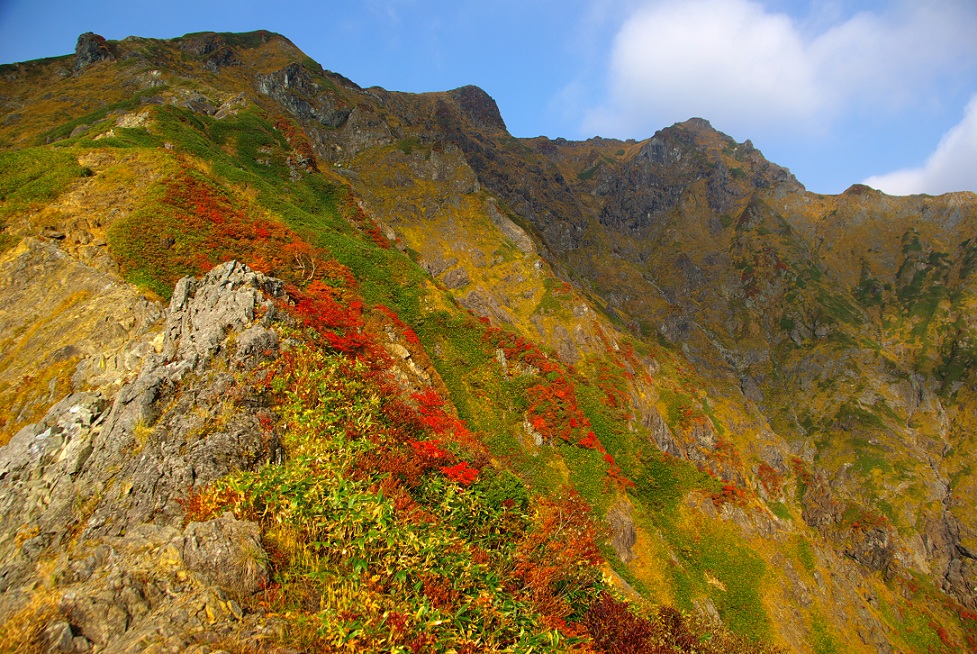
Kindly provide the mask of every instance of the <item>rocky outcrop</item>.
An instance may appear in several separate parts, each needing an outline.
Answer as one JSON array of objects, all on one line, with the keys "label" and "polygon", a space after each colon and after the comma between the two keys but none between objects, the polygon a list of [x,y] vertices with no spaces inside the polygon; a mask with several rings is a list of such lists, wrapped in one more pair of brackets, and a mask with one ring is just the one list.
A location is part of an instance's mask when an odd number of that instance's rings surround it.
[{"label": "rocky outcrop", "polygon": [[476,126],[483,129],[505,130],[506,126],[499,110],[497,103],[482,89],[472,84],[450,91],[449,95],[457,102],[462,110],[472,122]]},{"label": "rocky outcrop", "polygon": [[823,477],[818,475],[808,487],[802,498],[803,516],[804,521],[809,525],[816,528],[824,528],[838,523],[841,519],[845,509],[845,505],[836,500],[831,491],[830,483]]},{"label": "rocky outcrop", "polygon": [[73,651],[95,646],[111,651],[125,651],[136,642],[182,648],[198,640],[203,633],[219,633],[244,616],[239,602],[257,591],[267,580],[267,561],[256,525],[227,515],[208,522],[183,525],[183,506],[188,490],[239,469],[250,469],[281,456],[275,435],[258,418],[264,410],[259,388],[247,381],[250,368],[278,351],[274,300],[283,297],[282,283],[231,261],[216,268],[201,279],[182,279],[177,286],[154,350],[145,357],[141,369],[112,396],[106,390],[75,392],[53,406],[41,422],[22,428],[0,454],[0,614],[9,614],[33,601],[39,560],[55,557],[57,616],[47,628],[53,651]]},{"label": "rocky outcrop", "polygon": [[236,52],[220,35],[213,33],[203,33],[186,37],[181,44],[180,49],[190,55],[202,59],[206,68],[216,74],[223,67],[242,64]]},{"label": "rocky outcrop", "polygon": [[673,434],[657,409],[645,402],[635,399],[635,405],[641,407],[641,424],[649,430],[650,435],[658,449],[670,455],[678,457],[685,457],[684,452],[679,446]]},{"label": "rocky outcrop", "polygon": [[611,544],[619,558],[626,564],[633,560],[635,556],[633,549],[637,540],[637,535],[634,520],[632,514],[634,510],[628,501],[621,499],[609,508],[607,514],[607,521],[610,528],[611,538]]},{"label": "rocky outcrop", "polygon": [[495,225],[519,250],[528,255],[532,255],[536,254],[536,248],[534,243],[525,230],[517,225],[498,208],[498,204],[494,199],[490,199],[485,202],[486,213]]},{"label": "rocky outcrop", "polygon": [[350,116],[351,110],[334,92],[324,90],[314,80],[310,72],[296,62],[272,74],[257,76],[257,86],[260,92],[268,96],[280,104],[297,118],[306,121],[313,121],[326,128],[337,128],[343,125]]},{"label": "rocky outcrop", "polygon": [[247,598],[262,589],[269,581],[268,560],[261,543],[260,531],[256,523],[236,520],[232,514],[226,513],[219,518],[203,522],[188,524],[183,533],[182,557],[187,567],[200,575],[203,580],[238,598]]},{"label": "rocky outcrop", "polygon": [[115,55],[111,46],[102,36],[89,32],[80,35],[77,41],[75,52],[75,70],[80,70],[100,61],[114,59]]}]

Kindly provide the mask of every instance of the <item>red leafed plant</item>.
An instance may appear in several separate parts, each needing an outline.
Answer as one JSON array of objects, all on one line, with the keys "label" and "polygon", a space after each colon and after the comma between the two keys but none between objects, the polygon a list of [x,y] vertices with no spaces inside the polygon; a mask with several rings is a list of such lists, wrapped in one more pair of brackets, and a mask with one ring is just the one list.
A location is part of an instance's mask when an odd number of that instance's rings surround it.
[{"label": "red leafed plant", "polygon": [[318,166],[312,145],[302,129],[297,126],[294,120],[287,118],[283,116],[279,116],[276,120],[274,126],[285,138],[288,143],[295,151],[299,162],[310,171],[318,171]]},{"label": "red leafed plant", "polygon": [[575,608],[588,604],[599,582],[600,573],[597,567],[602,560],[597,544],[598,529],[590,517],[590,506],[575,490],[561,498],[541,498],[536,507],[536,527],[517,546],[513,557],[512,590],[523,596],[542,616],[547,626],[559,629],[568,635],[582,635],[583,627],[573,621]]},{"label": "red leafed plant", "polygon": [[733,483],[725,483],[719,493],[713,494],[712,498],[714,505],[719,506],[723,504],[731,504],[743,506],[749,502],[749,494],[746,489],[740,487]]},{"label": "red leafed plant", "polygon": [[440,437],[448,439],[460,444],[471,450],[479,452],[483,450],[483,444],[472,435],[464,421],[450,414],[445,411],[445,402],[433,388],[429,388],[421,392],[413,394],[412,398],[417,402],[422,424]]},{"label": "red leafed plant", "polygon": [[362,206],[355,196],[349,195],[340,206],[341,215],[351,224],[360,230],[374,242],[378,246],[384,249],[390,249],[390,242],[382,232],[379,226]]},{"label": "red leafed plant", "polygon": [[426,469],[432,469],[439,466],[442,463],[451,461],[453,457],[451,454],[442,448],[439,440],[426,440],[424,441],[409,441],[408,443],[415,455]]},{"label": "red leafed plant", "polygon": [[470,467],[467,462],[463,461],[455,465],[442,467],[440,469],[445,476],[463,486],[470,486],[476,479],[479,472],[477,469]]},{"label": "red leafed plant", "polygon": [[600,442],[593,431],[588,431],[586,436],[576,444],[587,449],[596,449],[600,444]]},{"label": "red leafed plant", "polygon": [[395,311],[382,304],[377,304],[372,308],[376,311],[388,317],[400,331],[406,341],[412,345],[417,346],[421,346],[420,340],[415,332],[401,320]]},{"label": "red leafed plant", "polygon": [[759,466],[757,475],[763,487],[770,496],[775,497],[780,494],[783,485],[783,481],[777,470],[771,466],[762,462]]},{"label": "red leafed plant", "polygon": [[648,642],[653,632],[652,624],[647,620],[634,615],[630,610],[627,603],[617,600],[606,591],[603,591],[597,600],[589,608],[584,618],[584,623],[591,638],[600,651],[618,654],[643,654],[649,650]]},{"label": "red leafed plant", "polygon": [[546,354],[533,342],[501,329],[490,327],[484,331],[483,340],[503,352],[507,360],[516,361],[539,371],[540,381],[526,390],[529,405],[526,414],[528,423],[548,442],[562,441],[582,447],[599,451],[609,464],[608,476],[625,488],[634,484],[627,479],[591,428],[591,423],[579,406],[575,387],[571,378],[572,372]]}]

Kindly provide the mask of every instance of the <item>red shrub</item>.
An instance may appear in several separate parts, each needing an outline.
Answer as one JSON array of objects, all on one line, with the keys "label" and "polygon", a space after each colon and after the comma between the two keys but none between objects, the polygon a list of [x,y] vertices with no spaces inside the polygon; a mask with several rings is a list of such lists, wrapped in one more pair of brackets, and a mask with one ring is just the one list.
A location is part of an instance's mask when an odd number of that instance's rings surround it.
[{"label": "red shrub", "polygon": [[791,461],[791,467],[795,475],[800,482],[804,484],[810,484],[813,479],[813,475],[808,469],[803,460],[798,457],[794,457]]},{"label": "red shrub", "polygon": [[761,463],[758,470],[758,477],[765,490],[771,497],[775,497],[779,495],[781,491],[783,482],[781,477],[775,468],[765,463]]},{"label": "red shrub", "polygon": [[382,232],[380,228],[364,209],[358,199],[354,196],[350,194],[345,199],[340,207],[340,213],[349,223],[358,229],[367,236],[378,246],[384,249],[389,249],[391,243]]},{"label": "red shrub", "polygon": [[600,443],[593,431],[588,431],[586,436],[576,444],[587,449],[596,449]]},{"label": "red shrub", "polygon": [[653,623],[653,630],[651,638],[657,643],[656,647],[650,650],[650,654],[692,654],[699,651],[702,644],[699,639],[689,628],[684,618],[675,608],[663,606],[658,609],[658,617]]},{"label": "red shrub", "polygon": [[[608,456],[605,448],[593,431],[589,420],[579,407],[575,386],[571,380],[570,371],[546,354],[534,343],[522,337],[498,328],[488,328],[483,335],[483,340],[492,347],[502,350],[508,360],[515,361],[538,370],[541,377],[540,381],[526,390],[528,400],[527,419],[532,427],[548,442],[562,441],[589,449],[594,449]],[[608,475],[623,486],[633,486],[613,460],[604,459],[610,464]]]},{"label": "red shrub", "polygon": [[467,462],[463,461],[453,466],[441,467],[440,469],[445,476],[463,486],[469,486],[476,480],[479,470],[469,467]]},{"label": "red shrub", "polygon": [[604,590],[588,610],[583,621],[588,633],[596,646],[603,652],[618,654],[642,654],[648,651],[648,641],[652,634],[652,626],[650,622],[634,615],[629,609],[626,603],[617,600]]},{"label": "red shrub", "polygon": [[602,559],[596,544],[597,530],[590,518],[590,507],[574,490],[561,499],[542,498],[537,506],[536,526],[517,546],[513,556],[514,566],[512,572],[514,584],[510,584],[513,591],[523,596],[542,616],[547,625],[572,635],[580,632],[580,627],[567,623],[574,610],[592,592],[599,578],[598,566]]},{"label": "red shrub", "polygon": [[738,486],[733,483],[725,483],[722,488],[721,492],[713,494],[712,499],[714,505],[719,506],[723,504],[731,504],[743,506],[749,501],[749,494],[745,489]]},{"label": "red shrub", "polygon": [[422,577],[423,593],[434,607],[442,610],[449,611],[453,610],[460,596],[459,591],[455,590],[449,580],[442,576],[432,573],[424,573]]},{"label": "red shrub", "polygon": [[412,449],[414,454],[421,463],[425,470],[433,469],[440,466],[441,464],[450,462],[455,458],[450,453],[442,449],[438,440],[428,440],[426,441],[409,441],[408,444]]}]

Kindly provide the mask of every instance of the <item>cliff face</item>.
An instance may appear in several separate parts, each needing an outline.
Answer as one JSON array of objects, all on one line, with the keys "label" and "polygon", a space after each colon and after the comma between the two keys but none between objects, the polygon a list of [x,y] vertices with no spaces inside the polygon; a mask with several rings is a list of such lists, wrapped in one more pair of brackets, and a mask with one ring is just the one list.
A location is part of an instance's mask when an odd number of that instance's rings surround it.
[{"label": "cliff face", "polygon": [[[24,637],[56,647],[136,651],[136,643],[300,642],[293,625],[317,602],[356,602],[381,591],[310,585],[299,606],[269,611],[268,588],[291,588],[300,561],[329,560],[328,549],[298,551],[277,520],[281,505],[255,503],[267,487],[240,485],[308,459],[287,405],[309,398],[262,378],[279,361],[291,373],[304,329],[327,354],[375,363],[341,372],[342,379],[362,377],[421,413],[409,429],[345,381],[342,392],[380,413],[327,428],[369,436],[354,460],[314,450],[344,475],[374,467],[401,510],[411,501],[453,529],[469,518],[434,501],[430,484],[453,481],[480,497],[516,502],[479,485],[507,474],[535,500],[525,526],[477,543],[515,586],[547,501],[575,487],[606,531],[603,583],[635,598],[719,621],[737,637],[800,651],[960,651],[977,643],[977,528],[973,508],[972,434],[977,350],[974,329],[977,196],[894,198],[857,185],[837,197],[811,194],[786,170],[696,118],[664,129],[645,141],[514,139],[492,99],[475,86],[419,96],[363,87],[318,66],[279,35],[261,32],[108,42],[83,34],[74,57],[3,66],[0,171],[0,404],[2,408],[0,574],[7,616],[38,608],[41,631]],[[535,617],[505,618],[498,634],[548,630],[603,643],[597,580],[573,578],[581,590],[564,611],[512,589]],[[384,587],[382,597],[447,610],[479,585],[447,591],[425,576],[414,591]],[[374,648],[395,635],[407,647],[423,630],[420,617],[401,629],[387,619],[418,607],[397,602],[364,627]],[[309,579],[344,578],[335,568],[303,568]],[[323,629],[350,636],[336,608]],[[368,536],[331,534],[338,552]],[[372,549],[355,577],[388,555]],[[479,511],[511,511],[486,499]]]}]

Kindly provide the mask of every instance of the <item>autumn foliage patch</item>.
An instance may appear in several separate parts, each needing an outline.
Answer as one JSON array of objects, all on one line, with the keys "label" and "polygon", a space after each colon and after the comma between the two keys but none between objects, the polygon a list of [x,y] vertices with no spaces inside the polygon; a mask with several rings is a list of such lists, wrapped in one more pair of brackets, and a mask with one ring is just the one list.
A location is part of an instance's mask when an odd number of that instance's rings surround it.
[{"label": "autumn foliage patch", "polygon": [[760,463],[757,474],[763,487],[769,496],[774,497],[778,496],[782,490],[783,480],[781,476],[775,468],[765,463]]},{"label": "autumn foliage patch", "polygon": [[576,389],[568,371],[559,363],[547,355],[533,342],[501,329],[490,327],[484,331],[483,341],[503,352],[507,361],[516,363],[538,375],[540,381],[527,389],[526,394],[529,401],[526,417],[530,425],[550,444],[559,441],[600,452],[609,466],[608,475],[626,487],[633,485],[623,474],[613,458],[591,428],[591,423],[578,404]]},{"label": "autumn foliage patch", "polygon": [[376,245],[384,249],[389,249],[391,244],[388,238],[384,235],[379,226],[375,221],[366,211],[358,199],[350,194],[343,202],[340,207],[340,213],[347,221],[366,235]]},{"label": "autumn foliage patch", "polygon": [[302,286],[314,280],[327,278],[335,271],[322,251],[312,246],[283,223],[246,211],[232,201],[225,192],[186,162],[181,162],[177,171],[160,184],[157,196],[150,204],[115,222],[109,230],[110,247],[123,272],[130,278],[150,286],[164,297],[168,296],[177,280],[186,275],[200,276],[224,261],[239,260],[256,270],[278,277],[296,286]]},{"label": "autumn foliage patch", "polygon": [[286,140],[295,152],[297,163],[311,172],[315,172],[319,170],[317,160],[311,142],[306,135],[297,125],[295,121],[280,115],[274,123],[274,127],[284,136]]},{"label": "autumn foliage patch", "polygon": [[579,624],[581,607],[589,604],[598,585],[599,573],[597,566],[603,560],[596,544],[598,534],[595,524],[590,518],[590,507],[575,491],[561,498],[541,498],[537,504],[536,528],[517,546],[514,555],[513,579],[521,584],[512,591],[525,597],[542,616],[548,627],[558,629],[569,635],[581,635],[585,629]]}]

